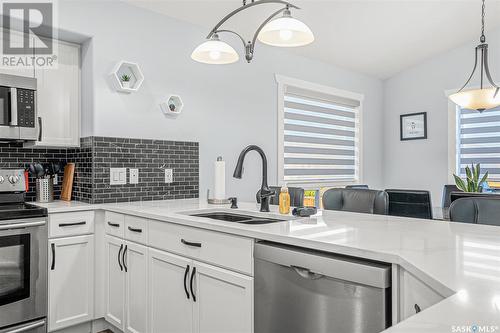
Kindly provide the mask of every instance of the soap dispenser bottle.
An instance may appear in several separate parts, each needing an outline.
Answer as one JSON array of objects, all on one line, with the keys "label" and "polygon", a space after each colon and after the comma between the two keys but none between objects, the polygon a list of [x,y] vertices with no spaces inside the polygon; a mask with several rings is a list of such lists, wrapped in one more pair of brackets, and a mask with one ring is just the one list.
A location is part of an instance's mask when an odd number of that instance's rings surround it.
[{"label": "soap dispenser bottle", "polygon": [[290,195],[288,189],[286,185],[284,185],[281,189],[279,197],[279,210],[280,214],[289,214],[290,210]]}]

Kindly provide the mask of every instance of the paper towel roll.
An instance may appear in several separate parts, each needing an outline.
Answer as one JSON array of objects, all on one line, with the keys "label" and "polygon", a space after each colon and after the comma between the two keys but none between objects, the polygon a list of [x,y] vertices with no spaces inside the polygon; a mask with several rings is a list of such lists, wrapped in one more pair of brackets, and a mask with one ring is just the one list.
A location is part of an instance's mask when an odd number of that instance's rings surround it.
[{"label": "paper towel roll", "polygon": [[225,199],[226,199],[225,186],[225,161],[222,160],[222,157],[218,157],[214,164],[215,173],[214,174],[214,199],[220,200]]}]

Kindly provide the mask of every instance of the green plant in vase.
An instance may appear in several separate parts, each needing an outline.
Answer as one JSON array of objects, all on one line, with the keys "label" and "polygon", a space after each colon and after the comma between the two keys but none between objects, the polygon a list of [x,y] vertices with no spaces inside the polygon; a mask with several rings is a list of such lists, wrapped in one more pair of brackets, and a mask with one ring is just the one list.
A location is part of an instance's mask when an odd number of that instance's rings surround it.
[{"label": "green plant in vase", "polygon": [[123,74],[120,78],[121,83],[124,88],[130,88],[130,84],[131,76],[126,74]]},{"label": "green plant in vase", "polygon": [[481,179],[480,176],[480,162],[474,166],[472,163],[471,167],[466,166],[465,170],[466,174],[466,179],[464,180],[457,175],[453,174],[455,181],[457,187],[461,190],[465,192],[482,192],[483,188],[483,183],[487,181],[488,176],[488,172],[485,173]]}]

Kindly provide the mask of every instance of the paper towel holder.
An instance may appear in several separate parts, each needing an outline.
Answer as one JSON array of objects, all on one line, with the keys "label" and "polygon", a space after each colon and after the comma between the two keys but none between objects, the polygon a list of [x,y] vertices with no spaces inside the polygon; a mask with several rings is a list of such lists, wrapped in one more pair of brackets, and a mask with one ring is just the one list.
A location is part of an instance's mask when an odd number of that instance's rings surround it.
[{"label": "paper towel holder", "polygon": [[225,204],[229,204],[232,202],[228,199],[220,199],[210,198],[210,189],[207,189],[207,202],[208,204],[221,205]]}]

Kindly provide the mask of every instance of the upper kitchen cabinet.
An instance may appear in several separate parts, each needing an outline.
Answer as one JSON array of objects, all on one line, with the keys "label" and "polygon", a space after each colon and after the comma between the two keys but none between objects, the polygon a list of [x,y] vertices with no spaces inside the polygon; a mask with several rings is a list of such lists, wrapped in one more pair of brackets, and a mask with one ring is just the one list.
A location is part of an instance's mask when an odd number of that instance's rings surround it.
[{"label": "upper kitchen cabinet", "polygon": [[35,146],[66,147],[79,146],[80,136],[80,46],[60,41],[56,41],[54,47],[58,48],[57,59],[57,68],[53,69],[47,68],[37,68],[35,71],[38,87],[37,96],[37,100],[39,123],[39,140],[30,144]]},{"label": "upper kitchen cabinet", "polygon": [[[81,74],[80,45],[57,40],[53,40],[53,49],[57,58],[55,67],[38,66],[34,69],[20,66],[14,67],[0,67],[0,73],[32,77],[37,77],[37,109],[39,132],[38,141],[24,143],[28,146],[53,147],[72,147],[79,146],[80,136],[80,114]],[[19,38],[20,33],[12,33]]]}]

